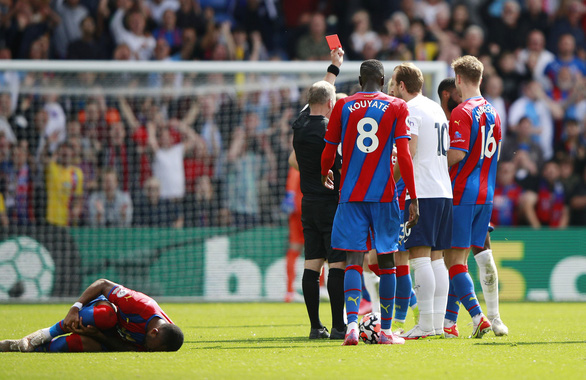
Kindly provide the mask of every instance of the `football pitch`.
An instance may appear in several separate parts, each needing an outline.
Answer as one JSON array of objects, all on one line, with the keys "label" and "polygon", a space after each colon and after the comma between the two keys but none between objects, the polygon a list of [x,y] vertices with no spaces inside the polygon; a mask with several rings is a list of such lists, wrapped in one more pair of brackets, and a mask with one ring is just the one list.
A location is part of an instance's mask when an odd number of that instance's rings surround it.
[{"label": "football pitch", "polygon": [[[457,339],[428,339],[408,342],[404,345],[383,346],[360,344],[354,347],[341,347],[341,341],[308,340],[309,327],[304,304],[287,304],[271,303],[187,304],[161,303],[163,309],[185,333],[185,342],[180,351],[172,353],[83,353],[61,354],[33,353],[0,353],[0,379],[191,379],[217,379],[314,378],[329,379],[402,378],[417,379],[434,378],[519,379],[523,378],[572,379],[582,377],[586,371],[586,307],[585,303],[501,303],[501,317],[511,330],[509,337],[495,337],[492,331],[481,340],[465,338],[471,333],[470,316],[461,314],[458,325],[461,337]],[[0,339],[19,338],[39,328],[49,326],[64,317],[69,305],[0,305]],[[330,327],[329,303],[321,303],[322,322]],[[408,314],[408,327],[414,324]]]}]

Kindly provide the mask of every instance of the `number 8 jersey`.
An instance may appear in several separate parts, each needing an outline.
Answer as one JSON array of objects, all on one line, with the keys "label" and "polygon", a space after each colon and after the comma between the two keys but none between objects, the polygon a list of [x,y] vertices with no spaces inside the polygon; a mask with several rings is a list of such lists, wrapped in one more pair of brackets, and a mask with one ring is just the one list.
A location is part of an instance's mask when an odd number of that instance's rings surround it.
[{"label": "number 8 jersey", "polygon": [[460,104],[452,111],[450,121],[450,149],[456,149],[466,152],[465,158],[457,164],[450,167],[450,175],[452,183],[454,205],[465,204],[492,204],[496,178],[499,144],[501,140],[501,125],[500,118],[495,109],[483,97],[479,96],[468,99]]},{"label": "number 8 jersey", "polygon": [[340,185],[340,198],[339,203],[350,202],[391,202],[396,199],[391,160],[393,146],[396,139],[405,138],[410,138],[410,130],[406,123],[408,112],[407,105],[403,100],[389,96],[381,92],[359,92],[354,95],[339,100],[336,104],[331,115],[324,140],[330,144],[336,144],[342,143],[342,169]]}]

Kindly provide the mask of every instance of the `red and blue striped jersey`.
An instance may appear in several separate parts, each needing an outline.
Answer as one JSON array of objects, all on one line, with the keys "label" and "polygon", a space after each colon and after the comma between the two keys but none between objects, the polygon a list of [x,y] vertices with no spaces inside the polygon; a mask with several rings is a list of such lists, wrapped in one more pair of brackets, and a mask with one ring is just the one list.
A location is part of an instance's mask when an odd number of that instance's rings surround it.
[{"label": "red and blue striped jersey", "polygon": [[142,349],[147,331],[147,324],[154,318],[159,318],[163,319],[167,322],[173,324],[171,320],[162,310],[154,299],[142,293],[117,285],[110,292],[107,299],[117,307],[117,312],[118,322],[117,326],[118,332],[123,339],[136,345]]},{"label": "red and blue striped jersey", "polygon": [[359,92],[354,95],[339,100],[336,104],[330,117],[325,137],[327,143],[336,145],[342,142],[342,168],[340,186],[340,203],[347,202],[390,202],[396,199],[391,159],[395,139],[406,138],[410,139],[410,130],[406,123],[408,109],[406,104],[403,100],[389,96],[381,92]]},{"label": "red and blue striped jersey", "polygon": [[493,200],[496,178],[499,149],[499,144],[501,140],[501,124],[499,115],[493,107],[483,97],[477,96],[466,100],[452,111],[450,121],[450,148],[466,152],[464,159],[450,168],[450,175],[452,184],[454,205],[467,204],[491,204]]}]

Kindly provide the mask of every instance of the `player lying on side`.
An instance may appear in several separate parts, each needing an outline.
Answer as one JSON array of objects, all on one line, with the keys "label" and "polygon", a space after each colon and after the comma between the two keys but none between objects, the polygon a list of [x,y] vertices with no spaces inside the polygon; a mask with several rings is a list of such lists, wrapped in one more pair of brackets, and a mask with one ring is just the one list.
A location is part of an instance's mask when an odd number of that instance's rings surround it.
[{"label": "player lying on side", "polygon": [[154,300],[145,294],[129,289],[105,279],[99,279],[89,286],[71,308],[64,319],[51,327],[39,330],[19,340],[0,340],[0,352],[14,351],[29,352],[89,352],[112,351],[176,351],[182,346],[184,338],[181,329],[175,325]]}]

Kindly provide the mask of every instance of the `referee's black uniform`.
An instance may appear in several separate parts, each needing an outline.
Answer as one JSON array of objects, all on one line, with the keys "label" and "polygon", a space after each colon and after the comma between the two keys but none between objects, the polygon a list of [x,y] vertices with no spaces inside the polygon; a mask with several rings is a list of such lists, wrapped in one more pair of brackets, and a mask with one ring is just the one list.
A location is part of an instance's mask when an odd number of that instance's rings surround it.
[{"label": "referee's black uniform", "polygon": [[[303,195],[301,217],[305,242],[305,260],[325,258],[329,263],[345,261],[347,257],[345,251],[332,250],[331,245],[331,234],[333,222],[339,199],[339,193],[341,158],[338,154],[332,170],[334,174],[334,190],[327,189],[321,182],[321,157],[325,144],[324,138],[328,122],[325,116],[310,115],[309,106],[305,106],[293,124],[293,145],[300,172],[300,187]],[[343,321],[343,305],[344,301],[343,286],[344,270],[330,268],[328,279],[328,291],[332,308],[332,334],[336,329],[345,332],[345,325]],[[319,316],[314,314],[310,309],[314,308],[311,304],[316,300],[319,304],[319,284],[317,290],[317,297],[313,294],[315,287],[314,281],[319,281],[319,273],[305,269],[302,283],[306,304],[313,330],[320,328]]]}]

